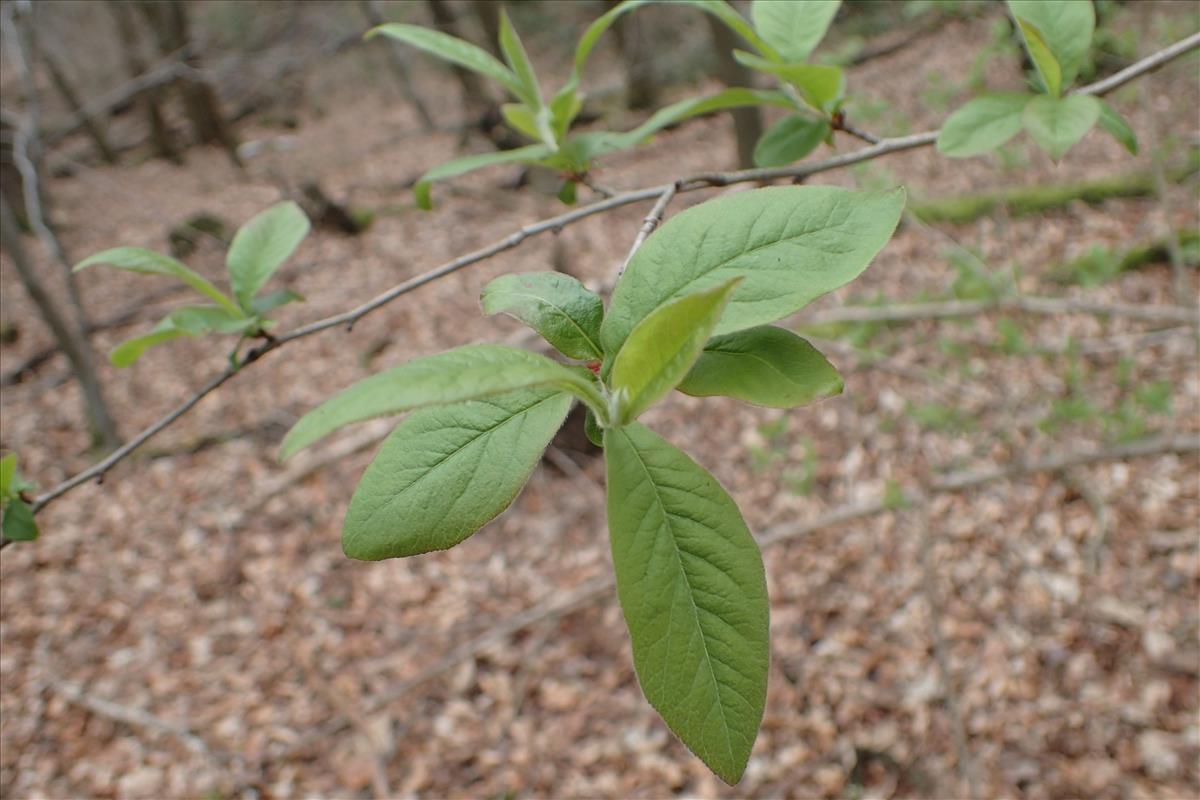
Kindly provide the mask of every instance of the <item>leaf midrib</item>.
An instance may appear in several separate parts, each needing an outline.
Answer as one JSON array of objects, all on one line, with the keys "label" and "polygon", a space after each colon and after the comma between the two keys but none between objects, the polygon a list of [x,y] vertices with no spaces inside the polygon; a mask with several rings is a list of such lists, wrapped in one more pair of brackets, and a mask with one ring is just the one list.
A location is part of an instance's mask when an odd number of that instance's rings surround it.
[{"label": "leaf midrib", "polygon": [[[654,490],[655,499],[663,515],[664,522],[668,529],[673,547],[672,551],[680,573],[688,590],[687,594],[696,627],[699,631],[705,660],[717,697],[717,706],[720,712],[726,746],[731,763],[736,763],[737,760],[732,750],[731,731],[720,690],[722,684],[716,677],[712,659],[700,619],[699,610],[695,602],[692,586],[680,555],[680,550],[671,523],[671,518],[655,480],[641,454],[628,435],[622,432],[637,462]],[[668,619],[668,632],[670,628]]]}]

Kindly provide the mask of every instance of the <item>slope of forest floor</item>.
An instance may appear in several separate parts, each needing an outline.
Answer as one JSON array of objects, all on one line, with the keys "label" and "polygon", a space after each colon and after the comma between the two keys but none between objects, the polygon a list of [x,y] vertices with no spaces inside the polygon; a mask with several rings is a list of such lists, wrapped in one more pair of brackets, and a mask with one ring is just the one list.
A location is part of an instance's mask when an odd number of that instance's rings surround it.
[{"label": "slope of forest floor", "polygon": [[[370,423],[287,468],[273,458],[286,426],[334,391],[378,369],[467,342],[520,339],[512,320],[482,318],[477,299],[485,282],[508,271],[564,269],[599,287],[620,263],[648,209],[634,206],[583,222],[425,287],[354,326],[302,340],[249,369],[96,485],[84,486],[46,510],[39,543],[5,549],[0,570],[0,792],[6,797],[388,796],[403,797],[1179,797],[1200,795],[1198,482],[1196,456],[1162,455],[1015,474],[905,505],[900,494],[987,470],[1200,430],[1200,379],[1194,328],[1091,313],[1031,314],[1012,309],[914,321],[821,322],[838,307],[996,299],[1011,291],[1107,304],[1173,305],[1196,302],[1196,270],[1177,287],[1169,264],[1148,264],[1092,287],[1070,263],[1101,247],[1116,253],[1199,223],[1195,178],[1154,197],[1075,203],[1026,217],[1001,211],[958,225],[908,220],[860,281],[815,303],[788,323],[815,339],[847,377],[843,396],[790,413],[675,395],[645,420],[718,475],[766,546],[774,652],[766,717],[743,783],[725,787],[672,737],[639,692],[615,595],[598,587],[610,572],[600,460],[568,451],[538,470],[512,509],[455,550],[414,559],[365,564],[343,558],[337,538],[351,490],[388,424]],[[456,152],[456,132],[422,136],[402,102],[349,93],[287,134],[251,122],[241,133],[262,143],[242,176],[216,151],[190,151],[186,163],[79,169],[49,184],[70,252],[78,257],[118,244],[165,249],[168,230],[199,211],[237,223],[280,198],[279,182],[318,178],[329,193],[378,215],[360,238],[317,230],[281,277],[308,300],[281,310],[281,329],[346,309],[400,281],[562,209],[534,187],[508,191],[511,170],[494,170],[436,188],[433,213],[412,210],[404,182]],[[1021,142],[999,157],[952,162],[920,149],[812,181],[868,189],[902,183],[917,200],[1102,177],[1181,158],[1197,140],[1195,59],[1168,67],[1110,98],[1142,138],[1137,159],[1094,131],[1057,166]],[[991,22],[956,19],[928,40],[850,71],[861,126],[885,133],[934,128],[964,95],[941,99],[931,75],[965,75]],[[3,443],[44,488],[89,464],[76,389],[56,360],[4,392]],[[132,370],[102,370],[110,400],[127,436],[154,420],[224,365],[225,352],[205,341],[181,340],[150,351]],[[729,165],[730,125],[723,116],[690,123],[604,165],[596,181],[622,190]],[[154,299],[155,280],[97,268],[81,277],[97,320],[144,304],[135,324],[96,335],[99,350],[150,326],[179,296]],[[5,372],[50,343],[5,260],[0,270],[4,317],[21,335],[0,351]],[[455,85],[427,76],[438,119],[454,118]],[[221,275],[221,247],[204,241],[188,262],[212,277]],[[470,643],[532,608],[530,624],[476,647]],[[673,214],[717,191],[677,197]],[[858,508],[811,531],[809,522]],[[1016,86],[1016,64],[995,65]]]}]

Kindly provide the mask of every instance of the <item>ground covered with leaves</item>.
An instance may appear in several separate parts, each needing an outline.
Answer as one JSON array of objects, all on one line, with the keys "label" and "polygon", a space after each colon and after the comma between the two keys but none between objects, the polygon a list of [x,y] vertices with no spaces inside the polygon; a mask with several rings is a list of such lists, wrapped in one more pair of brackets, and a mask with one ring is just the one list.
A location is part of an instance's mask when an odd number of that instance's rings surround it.
[{"label": "ground covered with leaves", "polygon": [[[846,374],[843,396],[789,413],[676,395],[644,419],[714,472],[738,502],[764,547],[771,601],[772,667],[766,716],[743,783],[726,788],[670,735],[639,692],[614,591],[603,510],[602,461],[562,442],[509,511],[452,552],[371,564],[344,559],[337,538],[349,494],[389,423],[369,423],[282,467],[274,458],[281,435],[298,416],[355,379],[416,356],[475,341],[528,341],[513,321],[483,319],[476,299],[487,280],[510,271],[565,269],[596,288],[610,282],[649,207],[629,207],[570,227],[420,289],[355,325],[294,343],[253,366],[97,484],[82,487],[46,510],[40,542],[5,548],[0,569],[0,789],[5,797],[968,797],[1188,797],[1200,795],[1199,486],[1195,453],[1119,458],[1129,443],[1200,432],[1196,328],[1186,324],[1088,312],[1082,305],[1196,306],[1197,272],[1161,261],[1119,271],[1121,253],[1199,224],[1194,176],[1146,197],[1061,205],[1029,216],[1004,208],[958,224],[909,219],[861,279],[789,320]],[[241,130],[260,145],[241,175],[216,151],[190,151],[187,163],[77,169],[49,183],[67,244],[76,257],[119,244],[165,249],[169,229],[200,211],[237,223],[280,198],[279,180],[311,179],[377,218],[359,238],[318,230],[280,275],[308,300],[281,310],[282,329],[349,308],[396,283],[562,209],[538,184],[511,192],[511,170],[495,170],[436,189],[433,213],[413,210],[402,183],[456,152],[458,132],[422,136],[402,102],[344,92],[288,134],[251,120]],[[1177,166],[1195,154],[1200,89],[1192,56],[1112,96],[1143,142],[1137,159],[1095,131],[1056,166],[1021,139],[995,157],[950,162],[926,148],[812,180],[857,188],[907,185],[912,204],[1010,187],[1054,185]],[[936,127],[972,90],[956,81],[977,69],[991,19],[951,20],[924,40],[851,70],[852,118],[883,135]],[[19,452],[24,473],[46,488],[89,464],[75,387],[58,358],[3,390],[3,447]],[[154,420],[225,365],[222,346],[184,339],[153,350],[129,371],[102,371],[126,436]],[[621,190],[725,166],[733,148],[727,118],[692,122],[606,164],[595,180]],[[180,297],[162,295],[153,279],[97,269],[83,275],[83,290],[97,320],[140,308],[133,323],[96,334],[100,350],[149,326]],[[20,334],[0,351],[5,373],[50,343],[6,261],[0,266],[4,321]],[[1128,19],[1144,53],[1193,31],[1187,6],[1166,4]],[[1068,310],[1046,314],[1006,307],[945,317],[953,303],[995,304],[1017,293],[1062,299]],[[1018,88],[1018,64],[1007,51],[983,65],[991,88]],[[221,246],[204,238],[187,261],[208,276],[221,276]],[[430,75],[438,119],[456,118],[455,84]],[[915,320],[886,319],[888,308],[924,303]],[[717,193],[678,196],[668,214]],[[1103,454],[1089,464],[1069,461],[1081,451]]]}]

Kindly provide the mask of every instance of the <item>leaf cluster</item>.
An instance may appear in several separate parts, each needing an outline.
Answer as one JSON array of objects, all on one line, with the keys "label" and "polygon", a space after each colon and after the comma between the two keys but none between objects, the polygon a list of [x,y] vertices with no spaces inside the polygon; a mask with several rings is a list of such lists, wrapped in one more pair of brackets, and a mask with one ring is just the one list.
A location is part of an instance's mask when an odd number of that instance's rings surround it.
[{"label": "leaf cluster", "polygon": [[768,604],[761,555],[737,507],[718,482],[693,460],[636,420],[673,389],[696,396],[724,395],[776,409],[796,407],[841,392],[839,373],[810,343],[774,323],[858,276],[891,237],[903,208],[903,191],[861,193],[833,187],[775,187],[735,194],[705,202],[673,217],[632,256],[609,305],[573,277],[551,271],[507,275],[490,282],[481,295],[485,313],[511,315],[541,334],[567,361],[512,347],[477,343],[408,362],[355,383],[301,418],[283,440],[281,456],[286,458],[350,423],[410,411],[384,442],[353,493],[343,526],[342,547],[351,558],[375,560],[440,551],[461,542],[511,505],[576,400],[586,405],[590,433],[604,448],[608,480],[608,519],[618,593],[632,639],[635,667],[645,694],[673,731],[724,780],[734,784],[744,770],[764,709],[768,656]]},{"label": "leaf cluster", "polygon": [[76,272],[98,264],[107,264],[131,272],[171,277],[179,280],[211,302],[175,308],[148,333],[126,340],[111,351],[110,360],[118,367],[131,367],[149,347],[183,336],[193,337],[211,333],[239,334],[239,343],[242,338],[265,335],[272,322],[266,315],[275,308],[304,298],[287,289],[260,294],[272,275],[292,254],[310,231],[309,220],[297,204],[289,201],[277,204],[255,216],[237,231],[226,254],[226,262],[233,297],[223,292],[210,281],[171,256],[142,248],[120,247],[97,253],[73,267]]},{"label": "leaf cluster", "polygon": [[1134,155],[1138,149],[1136,137],[1130,125],[1109,105],[1097,97],[1078,93],[1064,94],[1076,78],[1088,53],[1095,26],[1095,14],[1091,0],[1008,0],[1008,6],[1035,69],[1035,92],[991,93],[972,100],[953,113],[941,129],[937,143],[939,151],[952,157],[966,157],[984,154],[998,148],[1024,129],[1041,148],[1055,160],[1059,159],[1097,123]]}]

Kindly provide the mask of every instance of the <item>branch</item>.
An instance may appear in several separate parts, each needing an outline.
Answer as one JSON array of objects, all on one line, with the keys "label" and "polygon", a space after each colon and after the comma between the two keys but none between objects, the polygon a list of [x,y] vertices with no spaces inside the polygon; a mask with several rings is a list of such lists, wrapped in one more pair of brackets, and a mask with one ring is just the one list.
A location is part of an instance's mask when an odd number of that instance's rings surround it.
[{"label": "branch", "polygon": [[666,208],[679,190],[679,183],[672,183],[663,191],[648,215],[643,220],[643,225],[636,236],[629,252],[617,271],[616,280],[620,279],[631,260],[651,233],[661,224]]},{"label": "branch", "polygon": [[[518,246],[529,238],[549,232],[556,232],[569,225],[595,215],[635,203],[666,196],[673,186],[678,193],[741,183],[803,178],[897,152],[928,146],[936,142],[938,130],[884,139],[877,144],[819,161],[784,167],[701,173],[671,183],[625,192],[521,228],[513,234],[490,245],[455,259],[400,284],[353,309],[297,328],[261,345],[248,353],[238,369],[227,369],[213,378],[178,407],[140,433],[127,444],[97,464],[54,487],[36,499],[33,508],[36,513],[62,495],[93,478],[99,478],[136,448],[171,424],[240,371],[273,350],[288,343],[331,328],[343,326],[350,328],[361,318],[416,288]],[[1140,61],[1111,77],[1076,91],[1088,94],[1103,94],[1200,46],[1200,34],[1196,34]],[[8,544],[7,540],[0,543],[0,548]]]}]

